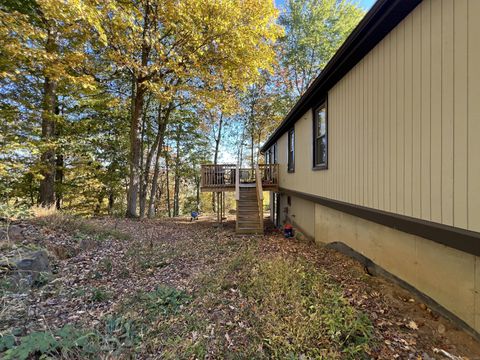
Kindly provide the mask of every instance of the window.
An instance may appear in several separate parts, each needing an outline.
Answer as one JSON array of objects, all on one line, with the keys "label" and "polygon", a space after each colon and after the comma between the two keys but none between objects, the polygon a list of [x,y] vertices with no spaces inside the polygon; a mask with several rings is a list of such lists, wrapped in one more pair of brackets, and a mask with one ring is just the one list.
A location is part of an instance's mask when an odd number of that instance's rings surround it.
[{"label": "window", "polygon": [[327,111],[326,104],[324,103],[314,111],[313,128],[313,169],[327,169],[328,159],[328,131]]},{"label": "window", "polygon": [[294,129],[292,128],[288,133],[288,172],[294,172],[295,168],[295,156],[294,152],[295,148],[295,142]]}]

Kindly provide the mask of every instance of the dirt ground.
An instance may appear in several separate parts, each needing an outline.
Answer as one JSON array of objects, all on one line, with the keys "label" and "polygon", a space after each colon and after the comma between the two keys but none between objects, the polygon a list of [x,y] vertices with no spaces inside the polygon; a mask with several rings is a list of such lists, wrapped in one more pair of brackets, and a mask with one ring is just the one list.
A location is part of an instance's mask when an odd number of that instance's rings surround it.
[{"label": "dirt ground", "polygon": [[[21,294],[3,290],[0,330],[4,335],[13,329],[23,336],[35,331],[51,331],[70,323],[80,328],[103,329],[105,320],[114,316],[131,319],[143,324],[145,330],[133,346],[122,340],[115,350],[106,351],[100,358],[205,358],[209,359],[232,358],[260,358],[277,357],[272,350],[266,350],[265,341],[256,329],[256,318],[246,310],[259,311],[244,290],[245,274],[251,270],[242,263],[246,253],[251,254],[255,264],[272,259],[288,259],[305,262],[327,276],[340,290],[346,303],[355,310],[366,315],[373,330],[362,358],[387,359],[480,359],[480,344],[447,320],[433,311],[407,291],[381,278],[371,276],[355,261],[333,250],[291,239],[286,239],[271,226],[264,236],[239,236],[234,233],[234,222],[231,218],[221,227],[214,227],[213,218],[204,217],[191,223],[189,219],[139,220],[100,218],[86,221],[82,226],[54,219],[19,223],[23,236],[18,246],[34,245],[48,250],[54,274],[52,281]],[[151,296],[159,287],[173,289],[169,299],[175,297],[174,305],[156,302],[152,308]],[[95,232],[109,230],[102,240],[95,236]],[[339,358],[358,358],[354,355],[348,356],[339,351]],[[292,354],[291,358],[306,358],[299,354]],[[121,239],[115,234],[125,234]]]}]

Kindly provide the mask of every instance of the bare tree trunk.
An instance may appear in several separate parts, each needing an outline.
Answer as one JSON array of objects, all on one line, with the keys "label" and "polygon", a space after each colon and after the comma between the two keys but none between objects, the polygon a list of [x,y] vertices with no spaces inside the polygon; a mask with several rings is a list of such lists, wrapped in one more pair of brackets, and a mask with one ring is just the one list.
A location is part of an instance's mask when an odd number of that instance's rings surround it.
[{"label": "bare tree trunk", "polygon": [[200,206],[200,177],[198,173],[196,173],[195,177],[196,195],[196,208],[195,208],[197,213],[199,212]]},{"label": "bare tree trunk", "polygon": [[134,107],[131,120],[130,129],[130,172],[128,193],[127,200],[127,210],[126,217],[137,217],[137,204],[141,171],[140,166],[140,148],[141,144],[140,137],[140,131],[142,111],[144,99],[144,94],[145,90],[144,85],[137,82]]},{"label": "bare tree trunk", "polygon": [[[134,85],[132,83],[132,96],[134,99],[130,125],[130,163],[129,186],[127,196],[127,204],[126,217],[137,217],[137,204],[141,173],[141,146],[140,131],[142,115],[144,103],[144,97],[147,90],[145,84],[145,79],[140,75],[133,77]],[[146,40],[146,36],[149,29],[149,16],[150,6],[148,1],[145,6],[144,20],[143,39],[141,61],[141,65],[147,68],[150,51],[150,46]],[[135,86],[135,92],[133,91]]]},{"label": "bare tree trunk", "polygon": [[56,192],[56,210],[60,210],[62,206],[63,194],[63,190],[64,170],[63,172],[64,164],[64,156],[61,154],[57,154],[56,159],[56,172],[55,176],[56,186],[55,184]]},{"label": "bare tree trunk", "polygon": [[180,144],[181,128],[181,124],[178,124],[176,131],[176,157],[175,161],[174,184],[174,203],[173,216],[175,217],[179,215],[179,202],[180,180]]},{"label": "bare tree trunk", "polygon": [[166,194],[167,206],[168,216],[171,217],[172,217],[171,209],[170,196],[169,176],[169,168],[168,153],[165,154],[166,174]]},{"label": "bare tree trunk", "polygon": [[140,172],[141,180],[139,183],[139,201],[140,217],[144,217],[145,209],[145,196],[143,196],[146,192],[146,184],[142,181],[145,173],[149,173],[149,169],[144,163],[145,138],[147,115],[150,99],[150,97],[148,97],[142,116],[141,130],[140,143]]},{"label": "bare tree trunk", "polygon": [[[219,147],[221,140],[223,121],[223,114],[220,114],[220,116],[218,126],[218,130],[214,138],[215,142],[214,161],[214,165],[218,165],[218,159]],[[216,206],[215,193],[212,193],[212,211],[215,212],[216,208]]]},{"label": "bare tree trunk", "polygon": [[164,116],[163,117],[161,113],[159,108],[158,123],[158,133],[156,141],[157,150],[156,153],[154,174],[152,180],[151,190],[148,209],[148,217],[151,218],[155,215],[155,207],[154,207],[156,196],[157,190],[157,186],[160,170],[160,164],[161,150],[163,147],[165,131],[168,123],[173,104],[170,104]]},{"label": "bare tree trunk", "polygon": [[108,200],[108,214],[111,215],[113,214],[113,210],[115,199],[113,191],[110,191],[109,197]]},{"label": "bare tree trunk", "polygon": [[251,164],[252,172],[254,169],[254,134],[252,129],[251,140]]},{"label": "bare tree trunk", "polygon": [[[42,112],[42,141],[46,146],[46,147],[41,156],[41,161],[42,167],[41,174],[43,177],[40,184],[40,204],[43,206],[52,206],[55,202],[55,150],[49,142],[55,135],[55,120],[54,116],[56,105],[56,97],[57,83],[46,75],[44,82],[44,88]],[[47,36],[46,49],[47,53],[54,53],[56,47],[54,35],[50,29]]]}]

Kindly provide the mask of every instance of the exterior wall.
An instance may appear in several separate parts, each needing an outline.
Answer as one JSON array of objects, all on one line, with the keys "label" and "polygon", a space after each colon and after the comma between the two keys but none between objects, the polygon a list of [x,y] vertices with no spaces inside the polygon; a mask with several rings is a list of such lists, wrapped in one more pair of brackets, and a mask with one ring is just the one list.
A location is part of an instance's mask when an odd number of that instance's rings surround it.
[{"label": "exterior wall", "polygon": [[291,224],[306,237],[311,239],[315,239],[315,217],[314,219],[315,204],[309,201],[299,198],[291,196],[291,206],[288,205],[287,196],[282,196],[281,199],[280,217],[282,225],[287,222]]},{"label": "exterior wall", "polygon": [[344,243],[371,260],[384,269],[400,278],[431,298],[464,321],[476,331],[480,331],[480,258],[413,235],[409,234],[316,204],[315,205],[315,237],[318,242],[326,243],[339,241]]},{"label": "exterior wall", "polygon": [[464,0],[425,0],[410,14],[337,84],[328,93],[329,170],[312,171],[312,111],[307,112],[295,125],[295,173],[287,173],[287,133],[278,140],[281,187],[466,229],[480,232],[480,77],[480,44],[476,34],[480,34],[480,22],[475,20],[480,13],[480,1]]},{"label": "exterior wall", "polygon": [[[480,33],[480,0],[425,0],[328,92],[328,170],[312,171],[312,110],[295,123],[295,173],[287,173],[287,132],[278,141],[279,187],[478,232],[480,232],[480,45],[478,37]],[[429,296],[480,332],[480,258],[437,243],[294,197],[288,215],[295,214],[294,220],[302,230],[313,234],[317,242],[343,242],[385,269]],[[281,196],[281,215],[284,220],[287,195]]]}]

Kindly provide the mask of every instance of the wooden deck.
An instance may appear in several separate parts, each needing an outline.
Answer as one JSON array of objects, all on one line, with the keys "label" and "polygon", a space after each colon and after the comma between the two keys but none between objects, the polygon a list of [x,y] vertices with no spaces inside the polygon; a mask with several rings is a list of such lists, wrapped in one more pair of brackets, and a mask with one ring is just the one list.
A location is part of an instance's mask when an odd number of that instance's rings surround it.
[{"label": "wooden deck", "polygon": [[221,193],[229,191],[235,192],[237,221],[236,222],[236,232],[242,234],[249,234],[253,233],[264,234],[263,211],[263,191],[278,191],[278,164],[259,164],[253,168],[240,168],[236,165],[230,164],[222,164],[220,165],[202,165],[201,172],[201,192],[213,192],[222,195]]},{"label": "wooden deck", "polygon": [[[208,164],[201,166],[201,185],[200,187],[202,192],[232,192],[236,191],[236,182],[238,177],[238,179],[240,186],[250,186],[255,187],[257,179],[256,168],[240,168],[233,164],[228,164],[212,165]],[[263,190],[268,191],[278,191],[278,164],[259,164],[258,168]]]}]

